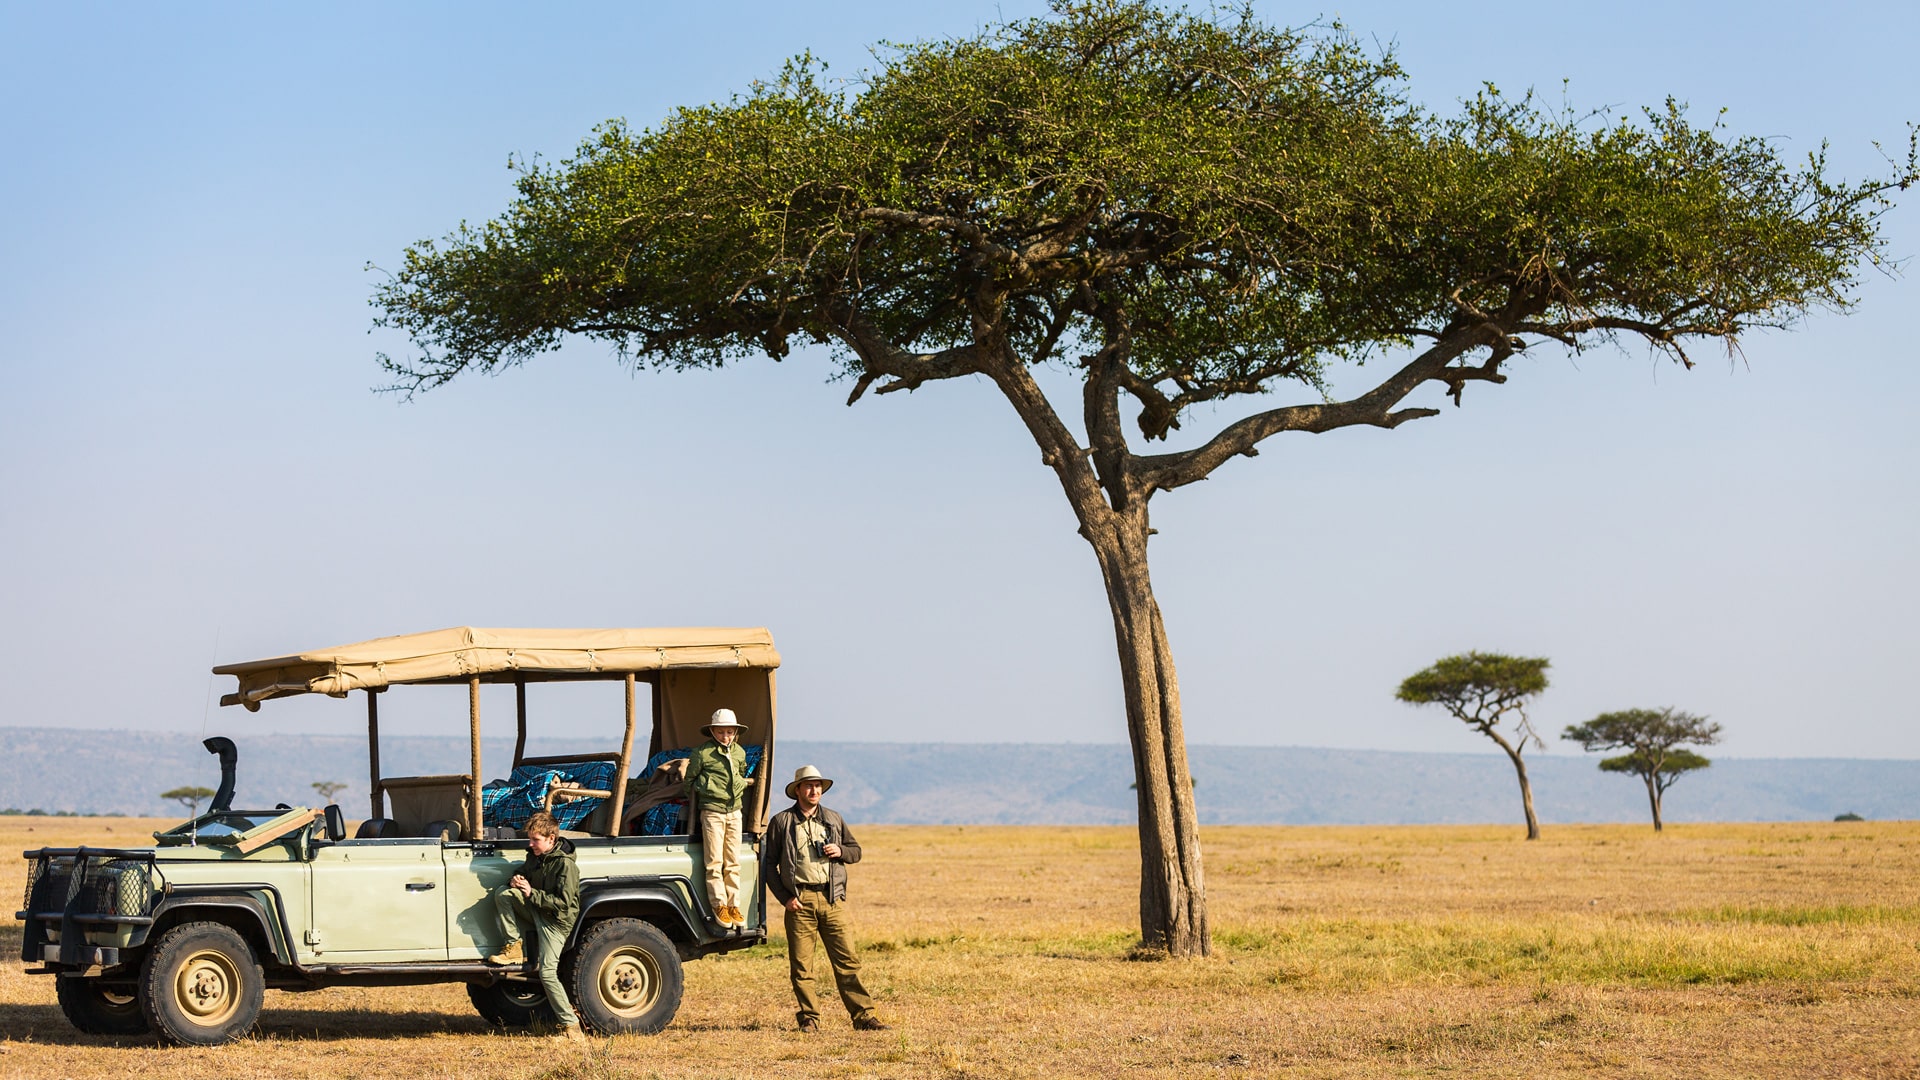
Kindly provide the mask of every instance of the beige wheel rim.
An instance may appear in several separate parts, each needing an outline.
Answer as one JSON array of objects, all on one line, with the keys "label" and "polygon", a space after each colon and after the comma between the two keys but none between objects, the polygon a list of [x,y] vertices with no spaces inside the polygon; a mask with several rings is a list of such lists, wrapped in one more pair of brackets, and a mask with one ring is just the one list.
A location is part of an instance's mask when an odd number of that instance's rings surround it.
[{"label": "beige wheel rim", "polygon": [[232,1018],[238,1010],[240,978],[237,966],[231,957],[218,950],[204,950],[190,955],[181,963],[174,981],[174,999],[180,1010],[189,1021],[199,1026],[219,1026]]},{"label": "beige wheel rim", "polygon": [[648,1010],[658,999],[661,979],[658,964],[650,954],[638,948],[628,947],[617,950],[606,958],[599,970],[598,987],[602,1002],[614,1013],[624,1016],[635,1016]]},{"label": "beige wheel rim", "polygon": [[115,990],[101,989],[99,993],[100,1000],[112,1011],[128,1011],[135,1007],[137,999],[133,993]]}]

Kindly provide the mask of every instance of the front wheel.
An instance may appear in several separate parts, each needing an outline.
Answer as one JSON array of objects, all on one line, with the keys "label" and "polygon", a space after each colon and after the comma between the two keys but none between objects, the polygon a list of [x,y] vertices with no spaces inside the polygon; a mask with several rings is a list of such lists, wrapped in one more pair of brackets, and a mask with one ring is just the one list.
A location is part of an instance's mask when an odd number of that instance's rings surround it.
[{"label": "front wheel", "polygon": [[661,931],[643,920],[616,918],[597,923],[586,933],[576,951],[568,984],[578,1012],[587,1027],[601,1034],[655,1034],[671,1023],[683,995],[683,971],[677,951]]},{"label": "front wheel", "polygon": [[86,1034],[114,1036],[146,1035],[150,1029],[133,987],[128,985],[108,986],[97,978],[62,977],[56,979],[56,996],[61,1009],[73,1027]]},{"label": "front wheel", "polygon": [[547,1003],[546,994],[538,982],[515,980],[503,980],[490,984],[468,983],[468,992],[474,1007],[488,1021],[499,1027],[524,1028],[553,1022],[553,1014]]},{"label": "front wheel", "polygon": [[182,1045],[211,1046],[239,1040],[255,1025],[264,999],[264,978],[251,946],[237,931],[220,923],[198,922],[181,925],[167,932],[147,956],[137,988],[138,1003],[152,1030],[168,1042]]}]

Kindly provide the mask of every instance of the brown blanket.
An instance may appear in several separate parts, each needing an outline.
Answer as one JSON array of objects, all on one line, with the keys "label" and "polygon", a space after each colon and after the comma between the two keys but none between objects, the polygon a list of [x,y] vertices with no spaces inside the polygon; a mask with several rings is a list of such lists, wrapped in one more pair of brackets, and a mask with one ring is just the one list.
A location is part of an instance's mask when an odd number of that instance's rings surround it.
[{"label": "brown blanket", "polygon": [[630,824],[634,823],[648,810],[658,805],[683,798],[685,776],[688,760],[683,757],[661,763],[650,778],[628,780],[621,832],[626,833]]}]

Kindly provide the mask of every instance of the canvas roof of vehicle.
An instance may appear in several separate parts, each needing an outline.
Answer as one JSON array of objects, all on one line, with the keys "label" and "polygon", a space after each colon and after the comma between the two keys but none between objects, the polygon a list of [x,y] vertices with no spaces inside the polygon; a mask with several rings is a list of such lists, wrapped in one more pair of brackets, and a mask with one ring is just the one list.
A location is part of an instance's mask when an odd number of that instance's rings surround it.
[{"label": "canvas roof of vehicle", "polygon": [[476,678],[487,683],[622,679],[630,673],[647,675],[681,669],[774,669],[781,661],[766,628],[510,629],[457,627],[429,632],[396,636],[271,658],[216,666],[214,674],[236,676],[239,689],[220,698],[222,705],[242,704],[253,710],[264,700],[307,693],[344,697],[352,690],[378,690],[391,685],[464,683]]}]

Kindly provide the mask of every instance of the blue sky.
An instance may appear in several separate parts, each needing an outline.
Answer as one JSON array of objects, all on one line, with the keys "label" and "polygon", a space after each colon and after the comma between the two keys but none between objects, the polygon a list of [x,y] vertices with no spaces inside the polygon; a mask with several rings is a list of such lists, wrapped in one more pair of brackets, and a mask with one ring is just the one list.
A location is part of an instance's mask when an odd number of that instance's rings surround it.
[{"label": "blue sky", "polygon": [[[944,384],[847,407],[817,354],[696,375],[632,377],[592,343],[404,403],[382,394],[374,353],[405,344],[370,328],[369,292],[406,244],[497,213],[511,196],[508,155],[562,158],[603,119],[647,125],[674,106],[727,96],[806,48],[851,77],[874,42],[960,34],[1038,4],[784,3],[699,5],[0,5],[0,205],[0,724],[169,729],[354,730],[360,711],[328,701],[289,703],[246,717],[208,708],[210,664],[448,625],[770,625],[783,649],[782,734],[815,739],[1118,741],[1124,738],[1109,621],[1093,563],[1049,474],[1005,405],[981,384]],[[1556,681],[1535,712],[1548,731],[1616,707],[1673,704],[1723,721],[1729,755],[1920,757],[1920,726],[1906,677],[1920,648],[1920,510],[1914,279],[1869,274],[1853,316],[1814,315],[1796,333],[1759,335],[1687,373],[1638,350],[1529,355],[1504,387],[1469,387],[1465,407],[1400,429],[1292,438],[1157,502],[1156,585],[1174,637],[1191,742],[1481,751],[1491,747],[1455,723],[1393,702],[1397,680],[1441,655],[1473,647],[1552,656]],[[1905,4],[1770,5],[1381,4],[1258,8],[1275,23],[1336,13],[1362,36],[1396,44],[1416,99],[1445,112],[1484,81],[1629,111],[1673,96],[1800,156],[1827,140],[1839,175],[1885,171],[1874,140],[1897,147],[1920,112],[1919,19]],[[424,691],[383,711],[395,730],[455,730],[465,702]],[[602,732],[618,696],[555,695],[556,730]],[[1920,215],[1907,204],[1886,222],[1894,255],[1920,254]]]}]

